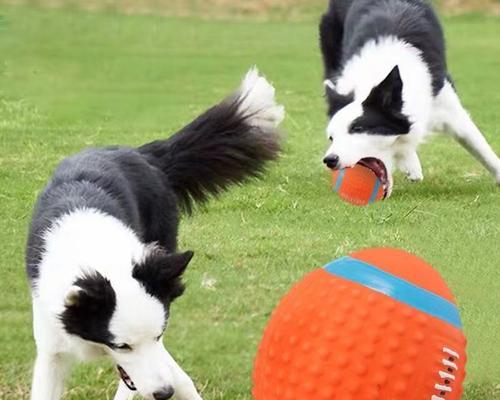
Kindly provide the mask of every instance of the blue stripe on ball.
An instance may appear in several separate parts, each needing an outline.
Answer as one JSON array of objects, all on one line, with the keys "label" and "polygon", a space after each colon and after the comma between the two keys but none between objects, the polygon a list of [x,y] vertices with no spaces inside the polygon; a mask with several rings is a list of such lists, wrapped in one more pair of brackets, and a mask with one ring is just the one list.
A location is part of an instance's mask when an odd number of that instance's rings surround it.
[{"label": "blue stripe on ball", "polygon": [[381,184],[380,180],[377,178],[375,183],[374,188],[371,195],[369,200],[369,204],[371,204],[375,202],[377,197],[378,192]]},{"label": "blue stripe on ball", "polygon": [[339,191],[343,182],[345,175],[345,169],[341,169],[339,172],[336,182],[336,184],[334,188],[334,191],[337,192]]},{"label": "blue stripe on ball", "polygon": [[400,302],[408,305],[454,326],[459,329],[463,329],[458,309],[454,304],[443,298],[429,291],[362,261],[349,257],[344,257],[328,264],[324,267],[326,271],[334,275],[359,284],[390,297]]}]

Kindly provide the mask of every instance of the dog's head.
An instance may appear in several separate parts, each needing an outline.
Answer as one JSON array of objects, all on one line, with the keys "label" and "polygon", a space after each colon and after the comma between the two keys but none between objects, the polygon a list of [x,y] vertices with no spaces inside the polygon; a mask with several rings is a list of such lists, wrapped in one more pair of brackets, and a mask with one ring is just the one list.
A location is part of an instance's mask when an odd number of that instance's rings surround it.
[{"label": "dog's head", "polygon": [[99,346],[114,360],[122,379],[131,390],[136,390],[146,399],[163,400],[171,398],[174,394],[174,377],[171,369],[172,361],[163,344],[162,339],[166,326],[172,301],[181,295],[184,289],[181,277],[193,255],[192,252],[170,254],[156,246],[147,247],[143,257],[138,261],[132,261],[132,274],[125,269],[122,275],[108,278],[96,272],[87,274],[76,280],[68,292],[65,299],[64,310],[60,317],[66,331],[70,334]]},{"label": "dog's head", "polygon": [[396,143],[401,136],[410,133],[411,123],[408,118],[403,112],[403,85],[398,66],[395,66],[382,82],[373,87],[369,94],[361,99],[355,97],[354,93],[346,94],[339,93],[331,80],[325,81],[326,94],[329,107],[329,115],[331,119],[327,128],[327,138],[332,142],[324,157],[324,162],[328,168],[335,169],[352,167],[359,162],[370,163],[372,159],[382,161],[374,172],[378,175],[382,182],[386,187],[386,193],[390,192],[392,184],[391,172],[396,149]]}]

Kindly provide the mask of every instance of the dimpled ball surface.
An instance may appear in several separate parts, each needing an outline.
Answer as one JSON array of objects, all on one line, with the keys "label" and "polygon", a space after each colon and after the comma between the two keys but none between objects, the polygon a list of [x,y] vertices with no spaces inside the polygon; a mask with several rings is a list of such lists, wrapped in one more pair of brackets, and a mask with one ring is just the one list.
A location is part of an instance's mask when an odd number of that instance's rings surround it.
[{"label": "dimpled ball surface", "polygon": [[332,171],[332,178],[333,190],[338,193],[339,197],[343,200],[351,204],[359,206],[363,206],[371,204],[384,198],[384,190],[380,181],[374,172],[370,169],[356,163],[355,167]]},{"label": "dimpled ball surface", "polygon": [[[269,321],[256,357],[253,376],[253,395],[256,400],[322,399],[327,400],[456,400],[461,398],[466,358],[465,351],[466,342],[461,328],[363,285],[330,273],[325,269],[318,269],[305,276],[282,300]],[[438,301],[446,301],[451,308],[455,306],[454,299],[448,287],[436,271],[422,260],[403,251],[392,249],[369,249],[347,256],[353,262],[361,262],[415,286],[425,296],[436,296]],[[382,278],[377,284],[385,285]]]}]

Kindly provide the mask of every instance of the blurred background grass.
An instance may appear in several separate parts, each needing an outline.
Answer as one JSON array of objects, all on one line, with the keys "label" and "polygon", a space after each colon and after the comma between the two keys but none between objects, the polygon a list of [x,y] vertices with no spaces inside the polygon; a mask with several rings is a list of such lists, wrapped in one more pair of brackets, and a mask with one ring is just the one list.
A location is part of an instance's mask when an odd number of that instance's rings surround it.
[{"label": "blurred background grass", "polygon": [[[206,18],[257,17],[265,19],[272,18],[299,20],[317,19],[326,4],[327,0],[198,0],[0,0],[0,4],[21,5],[32,5],[41,7],[60,8],[72,8],[96,11],[105,11],[129,14],[150,14],[168,16],[196,16]],[[500,0],[435,0],[434,2],[445,14],[459,14],[473,12],[500,14]]]}]

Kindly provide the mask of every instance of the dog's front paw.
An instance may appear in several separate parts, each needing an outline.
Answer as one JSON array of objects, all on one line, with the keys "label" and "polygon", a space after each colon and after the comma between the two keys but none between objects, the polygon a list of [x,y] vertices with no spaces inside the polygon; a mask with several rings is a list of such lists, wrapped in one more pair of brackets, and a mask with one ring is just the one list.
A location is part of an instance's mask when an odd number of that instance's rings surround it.
[{"label": "dog's front paw", "polygon": [[417,152],[410,152],[405,155],[407,156],[400,158],[397,165],[400,171],[401,171],[406,175],[409,180],[414,182],[418,182],[423,180],[423,173],[421,164]]},{"label": "dog's front paw", "polygon": [[422,171],[417,171],[408,171],[407,174],[407,179],[413,182],[419,182],[423,180],[424,178]]}]

